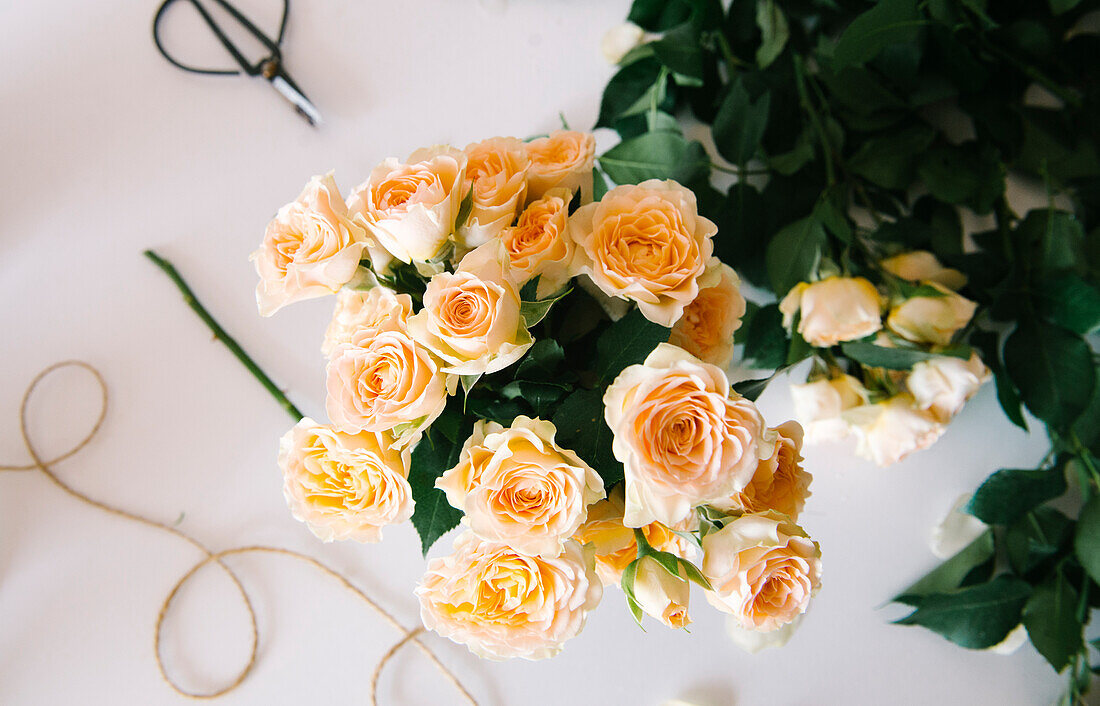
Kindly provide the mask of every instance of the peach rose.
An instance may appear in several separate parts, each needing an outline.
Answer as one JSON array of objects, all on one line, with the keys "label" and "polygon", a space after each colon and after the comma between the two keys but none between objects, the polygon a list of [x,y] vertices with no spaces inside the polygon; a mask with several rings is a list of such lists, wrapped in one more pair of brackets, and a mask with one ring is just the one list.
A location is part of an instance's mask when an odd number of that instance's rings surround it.
[{"label": "peach rose", "polygon": [[[636,558],[637,544],[633,529],[623,525],[625,504],[622,484],[616,484],[606,499],[591,505],[588,509],[587,519],[574,536],[579,543],[592,545],[595,553],[595,569],[604,586],[620,584],[623,571]],[[687,518],[671,528],[655,521],[640,528],[647,542],[654,548],[687,559],[694,550],[691,542],[674,531],[692,532],[698,527],[697,516],[692,512]]]},{"label": "peach rose", "polygon": [[966,285],[967,281],[966,275],[955,269],[944,267],[932,252],[925,251],[912,251],[899,254],[880,261],[880,268],[902,279],[912,282],[934,282],[952,290],[957,290]]},{"label": "peach rose", "polygon": [[891,330],[911,341],[929,343],[945,346],[949,344],[955,332],[964,327],[973,317],[977,304],[936,283],[928,284],[940,292],[942,296],[919,296],[908,298],[892,309],[887,319],[887,324]]},{"label": "peach rose", "polygon": [[412,300],[408,294],[398,294],[383,286],[377,286],[365,291],[345,289],[339,293],[333,316],[327,329],[321,352],[327,357],[331,357],[339,345],[350,344],[362,347],[374,335],[388,330],[405,331],[405,323],[412,310]]},{"label": "peach rose", "polygon": [[403,452],[391,448],[392,439],[385,433],[363,432],[348,435],[305,417],[280,439],[278,463],[284,475],[284,495],[294,517],[305,523],[316,536],[325,542],[348,539],[364,542],[381,541],[381,529],[385,526],[403,522],[411,517],[414,505],[407,480],[410,456],[407,450]]},{"label": "peach rose", "polygon": [[766,632],[776,630],[793,621],[806,610],[811,597],[820,587],[821,563],[819,547],[803,530],[787,518],[774,512],[744,515],[731,521],[718,531],[707,534],[702,540],[704,557],[701,569],[715,590],[707,593],[707,600],[717,608],[736,617],[743,628]]},{"label": "peach rose", "polygon": [[457,643],[464,644],[475,654],[486,659],[501,660],[517,657],[534,660],[551,657],[561,651],[563,644],[582,630],[588,612],[597,606],[602,595],[602,587],[580,545],[572,541],[567,542],[561,555],[555,558],[521,555],[505,545],[482,541],[470,531],[456,539],[453,555],[431,561],[416,590],[424,626]]},{"label": "peach rose", "polygon": [[807,443],[816,443],[839,440],[847,435],[848,427],[841,415],[846,410],[862,405],[868,401],[870,394],[859,380],[849,375],[843,374],[836,378],[819,380],[803,384],[791,384],[790,389],[796,417],[805,429],[805,439]]},{"label": "peach rose", "polygon": [[313,176],[295,201],[282,207],[267,226],[262,244],[250,257],[260,278],[256,293],[257,305],[262,316],[270,316],[287,304],[306,299],[334,294],[354,276],[368,238],[363,228],[352,222],[331,172],[324,176]]},{"label": "peach rose", "polygon": [[916,363],[906,379],[906,384],[918,408],[930,411],[937,420],[945,423],[950,420],[990,377],[991,373],[976,353],[972,353],[968,360],[944,356]]},{"label": "peach rose", "polygon": [[337,429],[347,432],[366,431],[392,431],[398,446],[410,443],[442,413],[446,403],[447,381],[428,352],[401,331],[385,331],[364,342],[364,347],[345,345],[339,347],[327,367],[327,388],[326,411]]},{"label": "peach rose", "polygon": [[773,510],[789,517],[792,521],[796,521],[809,495],[808,488],[813,476],[803,469],[801,451],[803,436],[803,430],[797,422],[789,421],[772,430],[776,435],[775,451],[770,458],[761,461],[747,486],[728,500],[713,504],[719,509],[747,513],[757,513]]},{"label": "peach rose", "polygon": [[436,487],[444,490],[450,503],[464,512],[466,521],[475,534],[486,541],[504,543],[521,554],[557,557],[562,551],[563,543],[571,537],[585,519],[587,506],[605,496],[603,482],[599,475],[573,452],[555,444],[556,427],[550,422],[518,415],[508,429],[494,422],[478,421],[472,436],[464,444],[457,466],[445,472],[436,482]]},{"label": "peach rose", "polygon": [[792,326],[795,313],[801,311],[798,333],[813,347],[828,348],[840,342],[860,339],[882,329],[880,296],[872,283],[861,277],[843,277],[835,276],[813,283],[800,283],[785,296],[780,305],[780,310],[784,316],[784,326]]},{"label": "peach rose", "polygon": [[648,180],[640,184],[619,186],[608,192],[601,201],[580,207],[569,220],[568,233],[577,246],[573,270],[587,275],[606,295],[634,300],[648,320],[671,328],[699,293],[699,281],[713,252],[712,238],[717,231],[715,224],[698,214],[695,194],[674,181]]},{"label": "peach rose", "polygon": [[713,257],[699,283],[699,292],[695,298],[685,309],[682,316],[673,327],[669,342],[686,350],[705,362],[726,369],[733,358],[734,345],[733,334],[741,326],[741,317],[746,313],[746,302],[740,291],[740,281],[735,271]]},{"label": "peach rose", "polygon": [[676,346],[660,343],[641,365],[632,365],[623,370],[604,394],[605,419],[613,434],[612,452],[625,468],[625,526],[638,528],[656,520],[670,527],[687,517],[696,506],[728,498],[748,485],[761,458],[772,456],[773,448],[763,436],[763,419],[752,402],[732,392],[727,377],[720,368],[702,362]]},{"label": "peach rose", "polygon": [[377,272],[386,271],[386,253],[405,263],[429,261],[442,250],[455,229],[455,224],[466,190],[465,180],[467,159],[465,153],[448,146],[437,146],[414,151],[404,164],[390,157],[373,170],[368,180],[355,189],[348,202],[349,211],[378,242],[385,252],[371,251],[371,258]]},{"label": "peach rose", "polygon": [[527,188],[526,177],[530,163],[522,140],[510,137],[497,137],[468,145],[464,151],[467,156],[466,180],[468,188],[472,190],[472,210],[466,224],[460,224],[457,233],[460,242],[464,247],[472,249],[497,236],[506,227],[511,225],[523,203]]},{"label": "peach rose", "polygon": [[458,375],[477,375],[499,371],[518,360],[534,342],[520,313],[521,302],[518,288],[509,271],[507,255],[498,241],[491,241],[465,255],[454,273],[444,272],[436,275],[429,281],[423,299],[423,309],[409,319],[407,324],[410,334],[445,362],[443,372]]},{"label": "peach rose", "polygon": [[690,595],[690,585],[683,567],[678,567],[679,576],[674,576],[667,571],[652,557],[646,556],[639,561],[633,587],[634,598],[643,612],[655,618],[668,627],[677,629],[686,627],[691,621],[687,611]]},{"label": "peach rose", "polygon": [[531,163],[527,175],[527,197],[529,201],[538,199],[551,189],[561,187],[573,192],[580,188],[583,196],[591,199],[595,153],[595,137],[589,133],[559,130],[551,133],[548,137],[532,140],[524,145]]},{"label": "peach rose", "polygon": [[903,392],[879,403],[863,405],[846,411],[844,417],[857,439],[856,454],[881,466],[886,466],[898,462],[913,452],[929,447],[942,435],[946,428],[930,411],[918,408],[912,395]]},{"label": "peach rose", "polygon": [[557,188],[548,191],[524,210],[515,226],[507,228],[501,233],[501,239],[508,254],[512,274],[520,286],[535,277],[540,277],[537,289],[537,298],[546,298],[566,285],[572,276],[570,269],[574,251],[574,243],[565,234],[571,195],[567,189]]}]

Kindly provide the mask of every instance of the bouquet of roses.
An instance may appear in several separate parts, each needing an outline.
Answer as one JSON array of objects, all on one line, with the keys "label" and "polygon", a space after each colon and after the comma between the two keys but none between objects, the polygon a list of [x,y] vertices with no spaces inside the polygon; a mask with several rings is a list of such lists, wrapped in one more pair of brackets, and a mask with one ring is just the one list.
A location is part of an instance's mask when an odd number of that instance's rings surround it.
[{"label": "bouquet of roses", "polygon": [[494,138],[459,149],[443,146],[415,151],[406,162],[388,158],[345,201],[331,175],[313,178],[296,200],[280,209],[253,258],[260,278],[256,300],[265,316],[294,301],[336,293],[336,308],[323,345],[327,363],[327,425],[305,418],[281,439],[279,461],[290,511],[322,540],[379,541],[383,527],[411,519],[425,549],[460,522],[465,526],[449,556],[432,560],[417,589],[424,625],[490,659],[549,657],[580,630],[608,584],[619,584],[638,623],[646,613],[672,628],[686,626],[691,582],[743,633],[768,644],[782,643],[820,584],[820,550],[796,523],[811,477],[801,466],[802,429],[793,422],[769,429],[752,400],[733,390],[727,377],[735,332],[746,309],[736,272],[713,256],[717,227],[699,214],[694,193],[671,179],[607,188],[593,168],[595,143],[592,135],[562,130],[539,139]]}]

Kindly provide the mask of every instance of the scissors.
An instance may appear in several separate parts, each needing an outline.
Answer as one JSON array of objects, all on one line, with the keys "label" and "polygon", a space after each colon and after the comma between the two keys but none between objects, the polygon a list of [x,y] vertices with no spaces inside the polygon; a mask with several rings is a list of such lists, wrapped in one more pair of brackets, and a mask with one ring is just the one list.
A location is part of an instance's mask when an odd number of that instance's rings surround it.
[{"label": "scissors", "polygon": [[283,0],[284,8],[277,39],[273,40],[263,33],[234,7],[224,0],[213,0],[271,52],[268,56],[253,64],[246,59],[198,0],[189,0],[224,47],[239,65],[240,69],[209,69],[199,68],[182,63],[168,53],[161,41],[159,32],[162,18],[165,12],[176,0],[164,0],[157,10],[153,22],[153,39],[160,54],[170,63],[183,70],[196,74],[228,76],[244,74],[251,77],[261,77],[267,80],[294,108],[310,125],[315,126],[322,122],[320,113],[293,81],[284,68],[280,48],[286,28],[290,0]]}]

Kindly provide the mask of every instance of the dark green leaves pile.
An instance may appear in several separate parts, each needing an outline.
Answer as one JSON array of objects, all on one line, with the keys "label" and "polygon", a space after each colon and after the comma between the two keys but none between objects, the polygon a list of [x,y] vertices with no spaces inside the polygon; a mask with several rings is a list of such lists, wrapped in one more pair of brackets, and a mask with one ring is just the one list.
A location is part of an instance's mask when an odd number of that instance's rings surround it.
[{"label": "dark green leaves pile", "polygon": [[[1052,451],[1037,468],[997,470],[976,494],[969,510],[992,526],[989,534],[898,599],[916,609],[902,623],[922,625],[967,648],[989,647],[1022,622],[1038,652],[1067,677],[1066,703],[1074,702],[1088,686],[1090,654],[1082,630],[1100,601],[1100,393],[1094,335],[1100,325],[1100,88],[1100,35],[1077,22],[1100,7],[1100,0],[733,0],[726,11],[718,0],[635,0],[628,19],[660,37],[629,52],[604,92],[597,127],[613,128],[623,140],[599,158],[600,171],[615,184],[673,177],[697,192],[701,212],[719,225],[715,254],[753,283],[781,297],[795,284],[832,270],[882,281],[876,262],[903,250],[928,250],[970,279],[961,293],[979,305],[975,319],[942,354],[966,355],[975,348],[994,374],[998,399],[1011,422],[1026,428],[1025,408],[1047,429]],[[776,370],[813,355],[838,368],[862,364],[904,371],[928,354],[919,350],[888,351],[864,341],[818,352],[784,329],[775,303],[751,308],[738,335],[747,359]],[[1018,213],[1006,195],[1006,176],[1017,175],[1048,196],[1044,207]],[[964,237],[960,208],[984,217],[988,229]],[[682,131],[686,124],[708,126],[715,155]],[[716,171],[738,176],[732,187],[717,189]]]}]

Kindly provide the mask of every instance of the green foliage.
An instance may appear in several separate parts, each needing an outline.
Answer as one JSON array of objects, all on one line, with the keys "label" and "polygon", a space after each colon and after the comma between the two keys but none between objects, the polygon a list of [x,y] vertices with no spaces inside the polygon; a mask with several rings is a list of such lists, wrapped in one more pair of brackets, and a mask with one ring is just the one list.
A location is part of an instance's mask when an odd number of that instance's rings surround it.
[{"label": "green foliage", "polygon": [[826,233],[820,221],[812,216],[791,223],[776,234],[768,247],[766,257],[768,275],[774,291],[781,297],[799,282],[809,279],[819,263],[823,249],[827,242]]},{"label": "green foliage", "polygon": [[460,511],[449,504],[443,491],[435,488],[435,482],[444,472],[457,465],[463,443],[472,430],[473,420],[464,417],[457,397],[452,397],[445,411],[426,431],[412,452],[410,471],[408,479],[415,505],[412,521],[421,539],[422,551],[426,555],[436,540],[458,524],[462,516]]},{"label": "green foliage", "polygon": [[1025,606],[1023,613],[1023,622],[1032,643],[1056,671],[1061,671],[1083,647],[1082,625],[1077,616],[1079,596],[1060,570],[1052,577],[1037,587]]},{"label": "green foliage", "polygon": [[1064,493],[1066,484],[1062,466],[1054,466],[1049,468],[1032,470],[1008,469],[998,470],[985,480],[974,494],[967,507],[968,512],[989,524],[1009,524],[1033,508]]},{"label": "green foliage", "polygon": [[599,158],[601,168],[617,184],[637,183],[650,179],[671,179],[684,183],[690,183],[710,168],[710,162],[702,145],[695,141],[689,141],[677,133],[666,131],[646,132],[646,133],[619,143]]},{"label": "green foliage", "polygon": [[737,79],[722,103],[716,118],[713,134],[716,146],[720,154],[732,163],[744,165],[753,157],[762,140],[768,121],[770,106],[770,95],[766,91],[755,99],[751,99],[743,81]]},{"label": "green foliage", "polygon": [[958,645],[972,649],[985,649],[998,644],[1020,623],[1022,611],[1028,600],[1032,589],[1027,582],[1003,574],[989,582],[975,585],[948,592],[930,594],[923,597],[918,608],[910,614],[895,622],[902,625],[919,625],[935,632]]},{"label": "green foliage", "polygon": [[1082,413],[1090,401],[1096,380],[1096,367],[1089,346],[1083,339],[1060,327],[1040,320],[1028,318],[1021,321],[1019,326],[1007,339],[1004,350],[1006,368],[1028,409],[1037,417],[1056,429],[1067,427]]}]

